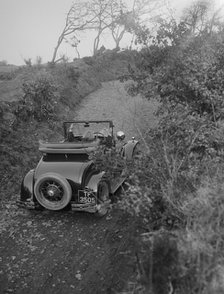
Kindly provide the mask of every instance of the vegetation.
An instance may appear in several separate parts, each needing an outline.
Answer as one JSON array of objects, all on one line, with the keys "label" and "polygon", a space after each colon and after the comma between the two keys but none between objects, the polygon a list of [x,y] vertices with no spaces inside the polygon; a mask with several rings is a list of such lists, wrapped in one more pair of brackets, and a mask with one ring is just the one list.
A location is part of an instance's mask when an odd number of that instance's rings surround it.
[{"label": "vegetation", "polygon": [[[156,35],[150,35],[150,30],[144,27],[139,31],[138,42],[143,45],[143,49],[136,56],[136,68],[130,68],[130,73],[122,79],[132,79],[133,83],[129,89],[130,93],[135,94],[140,93],[149,99],[156,97],[160,104],[157,114],[159,121],[157,128],[142,130],[142,136],[147,148],[132,166],[128,166],[129,183],[128,188],[123,194],[119,206],[138,218],[144,231],[138,238],[136,249],[139,277],[137,284],[141,285],[141,293],[220,293],[224,291],[223,276],[223,245],[224,237],[222,230],[224,220],[223,183],[223,141],[224,129],[223,120],[224,102],[223,98],[224,84],[223,52],[224,48],[223,25],[218,18],[217,13],[211,14],[209,3],[204,0],[194,4],[187,10],[179,22],[174,19],[168,20],[160,20],[159,27]],[[114,162],[119,162],[119,154],[114,154],[114,160],[110,158],[111,154],[107,155],[105,160],[101,155],[96,153],[96,160],[101,159],[102,168],[113,172]]]},{"label": "vegetation", "polygon": [[[38,144],[38,140],[57,140],[62,138],[62,121],[74,118],[74,112],[81,99],[99,87],[103,81],[112,80],[116,79],[122,74],[127,73],[127,63],[132,60],[131,54],[123,58],[124,54],[109,52],[103,56],[92,57],[82,60],[76,60],[72,63],[62,63],[52,66],[52,64],[42,65],[40,61],[35,64],[16,68],[4,64],[2,71],[2,75],[0,91],[0,158],[1,162],[0,171],[0,178],[1,187],[0,200],[10,199],[15,192],[18,193],[20,184],[23,176],[27,170],[32,169],[37,163],[39,159]],[[109,65],[103,67],[99,73],[99,67],[104,64]],[[10,80],[5,78],[6,74],[10,75]],[[42,61],[39,57],[37,60]]]},{"label": "vegetation", "polygon": [[[150,34],[150,30],[145,26],[135,26],[136,41],[144,47],[140,52],[127,51],[120,53],[115,50],[106,51],[93,57],[87,57],[72,64],[63,63],[56,66],[29,66],[22,73],[22,85],[23,95],[18,102],[1,103],[0,113],[1,155],[1,186],[3,190],[12,193],[8,185],[18,188],[20,173],[32,166],[38,157],[36,142],[39,133],[46,137],[53,136],[59,129],[58,124],[64,116],[69,117],[69,108],[74,109],[81,98],[99,86],[101,81],[115,79],[122,75],[122,80],[133,79],[128,91],[133,94],[139,93],[150,99],[156,97],[160,104],[157,114],[159,121],[155,129],[144,128],[141,135],[144,139],[145,149],[132,164],[125,162],[116,151],[107,154],[99,150],[93,157],[97,165],[111,176],[117,169],[126,168],[128,179],[128,187],[124,192],[118,206],[133,215],[141,226],[136,233],[136,258],[138,277],[134,282],[139,293],[202,293],[222,293],[224,289],[223,273],[224,269],[223,242],[224,207],[223,194],[223,166],[224,127],[223,120],[224,102],[223,98],[224,88],[224,27],[216,12],[212,13],[208,1],[200,1],[191,6],[185,13],[180,21],[159,19],[157,34]],[[123,65],[129,64],[129,73]]]},{"label": "vegetation", "polygon": [[[161,104],[158,114],[160,118],[158,128],[149,131],[145,139],[150,151],[138,162],[137,171],[133,173],[128,195],[124,199],[124,205],[130,210],[142,218],[149,232],[144,243],[152,247],[155,252],[152,269],[145,269],[146,264],[151,261],[146,250],[141,263],[144,269],[143,275],[152,279],[147,286],[151,285],[155,293],[168,293],[168,286],[175,288],[176,293],[220,293],[223,286],[220,276],[220,272],[223,267],[223,234],[220,227],[223,222],[223,211],[224,205],[222,197],[223,187],[223,114],[224,107],[223,92],[224,87],[223,82],[224,72],[222,59],[224,46],[223,27],[218,25],[212,28],[209,21],[196,32],[197,20],[190,24],[184,20],[178,23],[174,20],[161,23],[157,36],[151,38],[151,42],[140,54],[139,72],[130,74],[136,83],[129,91],[140,92],[150,99],[155,94]],[[156,267],[160,252],[164,250],[164,241],[168,248],[161,267],[168,270],[166,284],[161,292],[155,276],[157,274]],[[172,231],[164,239],[163,229]],[[176,237],[176,246],[168,241]],[[139,36],[140,41],[149,36],[144,34]],[[164,273],[161,269],[160,278],[164,280]],[[173,264],[176,271],[170,271]]]},{"label": "vegetation", "polygon": [[71,6],[66,16],[64,28],[58,38],[57,43],[54,49],[51,63],[54,64],[63,60],[65,56],[57,58],[58,50],[62,43],[65,42],[69,43],[75,50],[79,58],[80,56],[78,48],[84,33],[92,31],[95,33],[93,43],[93,56],[106,49],[102,42],[102,38],[105,33],[115,42],[115,49],[120,49],[120,43],[126,34],[129,34],[131,41],[130,47],[131,47],[135,38],[137,32],[142,24],[144,18],[144,23],[151,21],[152,13],[161,6],[162,1],[154,0],[147,1],[143,0],[137,0],[133,1],[132,8],[128,7],[125,1],[117,0],[107,0],[103,1],[99,0],[87,0],[83,1],[77,0]]}]

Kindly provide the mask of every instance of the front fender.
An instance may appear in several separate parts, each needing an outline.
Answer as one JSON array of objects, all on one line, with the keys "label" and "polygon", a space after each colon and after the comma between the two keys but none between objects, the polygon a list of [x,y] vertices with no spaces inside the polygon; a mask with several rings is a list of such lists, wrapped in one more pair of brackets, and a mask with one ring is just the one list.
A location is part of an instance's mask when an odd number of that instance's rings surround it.
[{"label": "front fender", "polygon": [[23,179],[22,183],[21,183],[20,200],[23,201],[32,200],[33,202],[33,196],[34,196],[33,192],[34,184],[34,170],[30,170]]},{"label": "front fender", "polygon": [[134,151],[136,147],[139,143],[137,140],[132,140],[128,141],[123,147],[122,154],[127,160],[132,160]]},{"label": "front fender", "polygon": [[97,174],[93,174],[90,178],[88,182],[85,186],[86,187],[89,189],[91,189],[93,192],[97,193],[98,185],[99,183],[102,179],[105,173],[106,172],[101,172]]}]

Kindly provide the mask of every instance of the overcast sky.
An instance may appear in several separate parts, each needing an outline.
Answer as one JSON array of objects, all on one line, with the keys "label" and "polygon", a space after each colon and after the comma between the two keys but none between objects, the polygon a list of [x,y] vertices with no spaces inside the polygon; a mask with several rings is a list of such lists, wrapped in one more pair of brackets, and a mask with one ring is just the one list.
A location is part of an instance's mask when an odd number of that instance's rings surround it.
[{"label": "overcast sky", "polygon": [[[50,61],[58,38],[64,26],[66,15],[74,0],[0,0],[0,38],[1,42],[0,49],[0,61],[5,60],[10,64],[15,64],[19,65],[24,64],[24,58],[26,59],[31,58],[34,63],[37,56],[41,56],[44,62]],[[79,50],[81,57],[85,56],[92,55],[92,45],[93,47],[90,34],[84,38],[80,44]],[[59,51],[59,55],[64,54],[71,58],[78,57],[70,45],[63,45]],[[176,8],[178,12],[193,0],[169,0],[173,8]],[[105,47],[110,47],[106,35],[103,41]],[[224,0],[213,0],[215,1],[224,2]]]}]

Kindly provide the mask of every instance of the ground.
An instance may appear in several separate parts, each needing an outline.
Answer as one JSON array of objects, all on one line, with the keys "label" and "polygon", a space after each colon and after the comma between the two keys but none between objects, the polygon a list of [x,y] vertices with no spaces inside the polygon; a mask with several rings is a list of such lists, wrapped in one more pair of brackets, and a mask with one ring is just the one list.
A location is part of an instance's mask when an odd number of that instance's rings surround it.
[{"label": "ground", "polygon": [[4,220],[8,219],[8,227],[2,228],[0,249],[1,259],[0,282],[0,293],[85,293],[116,293],[124,287],[124,283],[133,272],[134,269],[128,266],[126,253],[129,248],[129,237],[132,231],[132,225],[125,216],[116,210],[113,210],[108,216],[103,219],[99,219],[87,213],[77,213],[65,211],[56,212],[48,211],[34,211],[18,210],[16,206],[11,203]]},{"label": "ground", "polygon": [[[1,207],[0,220],[0,231],[1,235],[0,248],[0,293],[16,293],[23,294],[27,293],[40,294],[58,293],[62,294],[77,293],[91,294],[110,293],[121,293],[122,289],[127,286],[127,282],[135,271],[132,252],[132,238],[134,230],[135,221],[124,212],[114,208],[106,217],[99,219],[90,214],[67,211],[30,211],[17,207],[15,201],[18,195],[14,195],[10,201],[6,201]],[[140,126],[149,121],[154,125],[154,117],[155,103],[150,103],[139,97],[131,97],[126,94],[123,84],[115,81],[102,84],[102,88],[91,94],[84,99],[76,113],[74,113],[74,119],[113,119],[116,131],[122,129],[126,134],[127,140],[133,136],[141,140]]]}]

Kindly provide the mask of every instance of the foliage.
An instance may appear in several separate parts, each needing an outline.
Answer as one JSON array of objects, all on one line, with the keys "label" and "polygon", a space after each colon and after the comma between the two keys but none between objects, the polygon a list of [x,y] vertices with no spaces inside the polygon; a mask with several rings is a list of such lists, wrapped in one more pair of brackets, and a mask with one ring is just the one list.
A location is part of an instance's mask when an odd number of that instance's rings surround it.
[{"label": "foliage", "polygon": [[125,170],[127,167],[127,163],[121,153],[121,149],[117,147],[118,148],[112,148],[108,149],[106,146],[102,145],[97,148],[97,150],[90,154],[90,159],[93,160],[96,170],[102,171],[105,172],[104,177],[107,178],[111,179],[115,178],[123,172],[124,175]]},{"label": "foliage", "polygon": [[215,173],[212,178],[205,176],[196,194],[193,198],[192,195],[188,195],[182,203],[182,208],[184,212],[188,217],[188,221],[185,233],[179,235],[179,249],[182,254],[182,264],[188,264],[187,269],[189,271],[194,267],[196,267],[198,272],[196,276],[197,282],[201,293],[214,293],[220,285],[220,281],[214,286],[214,282],[218,277],[218,268],[223,266],[223,242],[224,236],[222,231],[224,211],[223,194],[223,166],[219,164],[219,166],[210,161],[209,163]]},{"label": "foliage", "polygon": [[57,109],[58,97],[57,88],[53,80],[52,76],[46,73],[40,73],[32,79],[23,82],[23,89],[24,95],[19,103],[15,113],[18,117],[24,120],[31,118],[37,119],[38,121],[47,120],[53,119],[56,115]]},{"label": "foliage", "polygon": [[42,62],[42,57],[41,56],[37,56],[36,58],[36,62],[35,63],[37,66],[41,66]]},{"label": "foliage", "polygon": [[[139,257],[139,266],[141,274],[141,283],[145,284],[146,289],[150,284],[156,293],[163,293],[161,289],[156,292],[163,280],[166,285],[162,287],[164,292],[169,283],[180,289],[178,293],[198,293],[196,289],[200,289],[200,293],[206,293],[206,287],[211,287],[211,281],[217,278],[217,265],[222,266],[223,262],[223,234],[220,230],[223,222],[223,203],[222,199],[223,181],[223,151],[214,149],[214,137],[221,135],[220,130],[205,117],[193,116],[178,108],[178,112],[172,111],[161,119],[157,128],[149,130],[145,142],[149,148],[147,153],[143,154],[133,166],[129,166],[128,175],[128,188],[123,194],[119,206],[140,219],[146,231],[147,240],[140,240],[136,250]],[[160,282],[156,281],[158,259],[161,264],[158,275]],[[170,237],[173,241],[170,244]],[[149,269],[148,264],[152,264]]]},{"label": "foliage", "polygon": [[[34,138],[34,132],[28,135],[26,131],[17,120],[15,116],[10,112],[14,105],[9,105],[1,104],[0,107],[0,136],[1,146],[0,144],[1,154],[0,158],[1,160],[0,172],[1,182],[1,193],[0,197],[7,196],[8,190],[12,193],[19,189],[18,183],[20,182],[21,172],[25,171],[28,167],[33,168],[33,165],[37,160],[36,142]],[[31,123],[30,128],[34,127]]]},{"label": "foliage", "polygon": [[15,71],[11,71],[7,72],[0,72],[0,79],[1,81],[5,81],[14,79],[16,75]]},{"label": "foliage", "polygon": [[18,103],[12,102],[10,103],[0,103],[0,142],[1,140],[0,149],[0,158],[1,162],[0,171],[1,184],[0,201],[11,198],[15,193],[18,194],[20,189],[20,184],[23,177],[27,171],[35,167],[40,157],[38,149],[38,139],[45,139],[58,136],[58,128],[56,123],[52,124],[49,120],[46,122],[38,122],[29,116],[29,121],[27,124],[26,118],[21,118],[21,113],[18,115],[17,111],[18,107]]},{"label": "foliage", "polygon": [[88,56],[87,56],[83,58],[83,60],[87,65],[92,66],[94,65],[94,59],[92,57]]},{"label": "foliage", "polygon": [[32,65],[32,59],[30,58],[24,58],[24,64],[25,62],[26,66],[31,67]]},{"label": "foliage", "polygon": [[[38,140],[61,140],[61,128],[63,120],[73,119],[76,108],[81,99],[93,91],[100,87],[101,78],[97,68],[93,66],[88,66],[83,60],[77,60],[72,63],[61,63],[54,66],[50,65],[44,65],[28,67],[22,67],[16,68],[7,66],[7,70],[14,70],[18,87],[22,85],[23,94],[19,99],[13,98],[14,88],[8,87],[9,95],[12,91],[13,102],[0,102],[0,159],[2,163],[0,167],[1,188],[0,195],[1,199],[10,199],[14,194],[19,192],[21,180],[27,171],[35,167],[40,155],[38,149]],[[122,73],[126,67],[128,62],[128,58],[117,71],[113,77],[116,77]],[[105,67],[102,76],[102,81],[106,80],[106,74],[112,70]],[[117,64],[121,65],[121,60],[117,55],[113,65],[115,69]],[[3,81],[3,87],[5,82]]]},{"label": "foliage", "polygon": [[[178,260],[174,260],[175,266],[178,271],[177,279],[170,281],[172,285],[176,287],[177,293],[218,293],[218,286],[223,292],[223,282],[220,278],[220,272],[223,268],[223,235],[219,228],[223,221],[222,185],[223,163],[223,115],[224,106],[223,93],[224,89],[223,52],[224,45],[223,30],[220,26],[209,30],[205,22],[202,30],[195,29],[183,20],[178,23],[173,19],[171,22],[162,21],[156,36],[152,36],[147,28],[139,32],[138,41],[145,46],[136,58],[137,70],[131,68],[129,74],[124,79],[132,78],[133,83],[129,90],[132,94],[140,93],[149,99],[158,98],[160,105],[157,114],[160,120],[155,130],[149,128],[144,141],[148,150],[129,173],[129,188],[124,194],[121,206],[134,215],[140,217],[147,232],[153,230],[156,236],[152,235],[147,244],[152,244],[164,229],[175,233],[178,250]],[[145,248],[139,264],[143,267],[151,262],[150,250]],[[145,276],[149,277],[149,272],[143,270]],[[160,241],[155,248],[155,252],[161,245]],[[168,255],[172,258],[172,249]],[[164,264],[168,257],[164,257]]]},{"label": "foliage", "polygon": [[133,90],[142,92],[145,96],[149,97],[156,92],[162,103],[181,104],[190,107],[192,111],[201,114],[205,112],[209,114],[211,119],[215,121],[222,116],[223,108],[222,90],[223,88],[223,77],[224,73],[223,69],[220,65],[221,52],[220,47],[223,47],[222,33],[212,36],[199,36],[193,37],[189,36],[187,39],[180,41],[174,40],[181,43],[177,45],[169,46],[151,45],[147,50],[143,50],[139,57],[140,60],[139,65],[142,69],[139,75],[132,74],[132,76],[136,84]]}]

